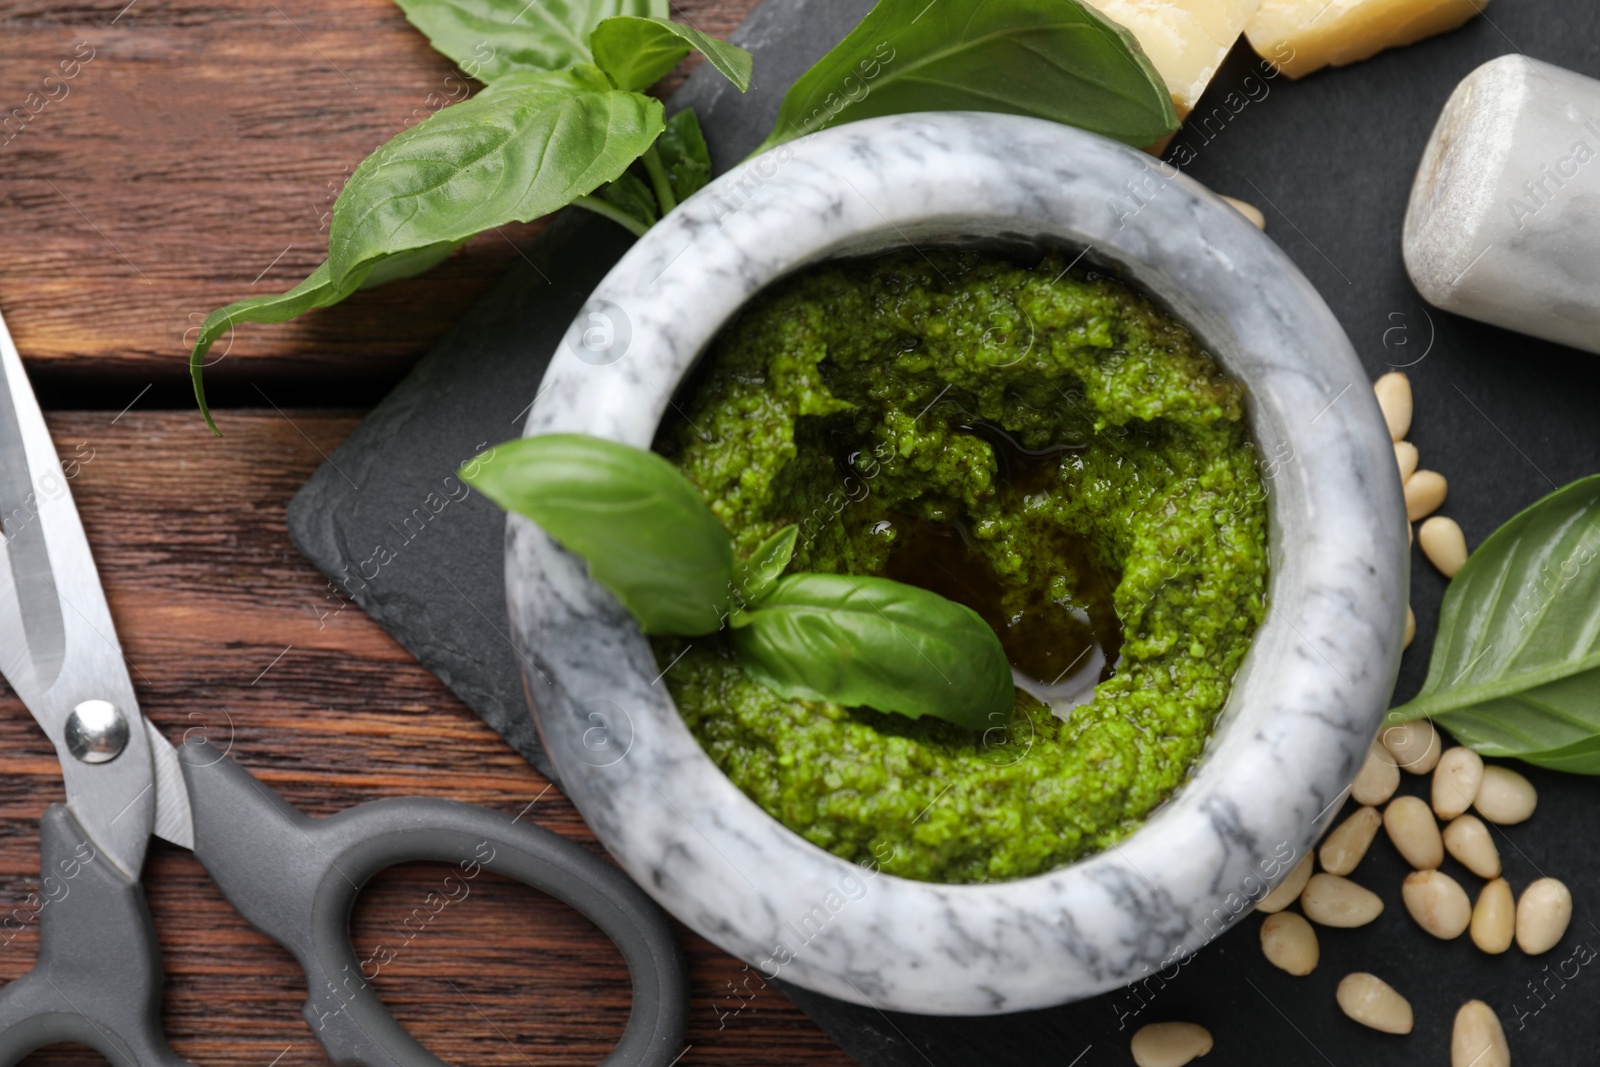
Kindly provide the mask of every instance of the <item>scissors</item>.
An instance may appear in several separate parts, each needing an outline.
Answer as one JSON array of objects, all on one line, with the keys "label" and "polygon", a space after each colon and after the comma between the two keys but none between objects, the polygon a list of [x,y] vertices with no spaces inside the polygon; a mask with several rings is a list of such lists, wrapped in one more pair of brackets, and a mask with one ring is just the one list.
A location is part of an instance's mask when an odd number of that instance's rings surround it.
[{"label": "scissors", "polygon": [[308,983],[303,1016],[335,1064],[368,1067],[444,1067],[390,1015],[367,981],[349,938],[349,912],[361,888],[374,873],[401,862],[436,861],[502,873],[545,892],[590,918],[618,947],[632,976],[633,1002],[627,1026],[605,1067],[666,1066],[681,1050],[688,1006],[683,966],[673,934],[659,908],[617,868],[550,831],[485,808],[430,798],[383,799],[324,818],[310,818],[288,804],[195,729],[175,748],[142,716],[69,485],[13,341],[0,318],[0,671],[57,749],[68,802],[48,808],[41,822],[40,952],[35,969],[0,990],[0,1064],[11,1065],[41,1045],[66,1041],[87,1043],[118,1067],[183,1067],[168,1045],[159,1019],[162,979],[157,941],[139,878],[151,834],[192,850],[232,905],[252,924],[294,954]]}]

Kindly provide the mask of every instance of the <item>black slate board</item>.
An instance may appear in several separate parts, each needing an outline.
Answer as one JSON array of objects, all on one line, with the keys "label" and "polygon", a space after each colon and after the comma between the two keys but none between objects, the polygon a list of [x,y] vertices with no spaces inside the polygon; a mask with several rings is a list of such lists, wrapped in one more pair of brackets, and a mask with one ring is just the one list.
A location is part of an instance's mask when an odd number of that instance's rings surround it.
[{"label": "black slate board", "polygon": [[[1247,48],[1237,48],[1167,155],[1200,181],[1263,208],[1272,234],[1317,286],[1347,330],[1372,377],[1400,365],[1412,376],[1418,404],[1413,439],[1428,465],[1451,479],[1448,506],[1474,546],[1514,512],[1559,485],[1600,469],[1600,359],[1427,309],[1404,275],[1398,238],[1412,172],[1439,109],[1458,80],[1485,60],[1516,50],[1600,78],[1600,12],[1591,0],[1498,5],[1460,31],[1297,83],[1268,76]],[[1600,782],[1533,770],[1542,801],[1534,820],[1497,838],[1514,889],[1543,874],[1562,878],[1575,891],[1576,913],[1567,939],[1545,957],[1485,957],[1466,940],[1437,943],[1404,916],[1397,889],[1406,869],[1387,843],[1376,844],[1357,875],[1387,900],[1387,914],[1364,930],[1321,932],[1322,964],[1310,978],[1291,979],[1264,963],[1258,945],[1259,918],[1252,915],[1181,968],[1114,994],[1057,1009],[982,1020],[884,1013],[785,988],[849,1053],[865,1064],[1099,1065],[1128,1063],[1127,1040],[1137,1025],[1168,1019],[1200,1021],[1217,1036],[1207,1067],[1274,1064],[1387,1065],[1447,1062],[1450,1021],[1464,999],[1484,998],[1500,1013],[1518,1064],[1561,1065],[1599,1062],[1600,851],[1591,847],[1589,827],[1600,813]],[[526,707],[504,617],[501,515],[451,480],[457,465],[484,446],[515,436],[548,357],[583,298],[627,246],[626,234],[602,220],[570,211],[377,410],[294,499],[288,523],[297,545],[526,757],[548,774]],[[788,0],[759,7],[735,38],[756,53],[757,88],[742,98],[702,72],[673,102],[695,105],[705,123],[719,170],[736,161],[766,133],[783,87],[855,23],[870,0]],[[1417,1031],[1401,1039],[1364,1030],[1339,1014],[1332,995],[1340,977],[1354,970],[1374,970],[1407,995],[1416,1010]],[[1402,668],[1397,698],[1413,693],[1422,679],[1445,582],[1416,554],[1411,581],[1419,635]],[[1475,895],[1479,881],[1451,864],[1446,867]]]}]

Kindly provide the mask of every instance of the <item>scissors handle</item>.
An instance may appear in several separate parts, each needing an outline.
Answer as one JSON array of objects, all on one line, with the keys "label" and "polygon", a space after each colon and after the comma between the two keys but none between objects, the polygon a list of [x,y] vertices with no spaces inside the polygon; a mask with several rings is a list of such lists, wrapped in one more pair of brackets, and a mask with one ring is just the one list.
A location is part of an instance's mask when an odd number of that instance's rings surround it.
[{"label": "scissors handle", "polygon": [[146,1067],[189,1067],[168,1047],[160,1022],[162,979],[157,941],[140,885],[124,874],[100,852],[65,805],[49,807],[41,820],[41,874],[39,894],[40,953],[34,969],[0,991],[0,1063],[8,1067],[39,1047],[58,1042],[79,1042],[95,1048],[112,1064]]},{"label": "scissors handle", "polygon": [[426,861],[456,864],[464,879],[481,869],[502,873],[553,896],[592,920],[619,948],[633,980],[633,1004],[624,1033],[602,1067],[666,1067],[681,1053],[687,1013],[686,979],[675,938],[660,909],[622,872],[578,845],[533,824],[471,805],[426,798],[389,799],[361,805],[321,820],[304,815],[198,735],[178,749],[194,814],[194,852],[232,905],[253,924],[292,952],[306,973],[308,996],[303,1015],[335,1064],[368,1067],[446,1067],[395,1020],[373,990],[349,940],[349,913],[362,886],[380,870],[400,863]]}]

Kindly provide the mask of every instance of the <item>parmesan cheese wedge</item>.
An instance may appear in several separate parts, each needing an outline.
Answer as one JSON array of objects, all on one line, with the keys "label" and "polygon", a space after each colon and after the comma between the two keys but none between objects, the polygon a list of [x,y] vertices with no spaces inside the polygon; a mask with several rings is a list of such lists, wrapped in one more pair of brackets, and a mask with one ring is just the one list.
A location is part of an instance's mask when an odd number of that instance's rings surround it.
[{"label": "parmesan cheese wedge", "polygon": [[1339,66],[1361,61],[1387,48],[1407,45],[1436,34],[1456,28],[1483,10],[1488,0],[1263,0],[1244,31],[1255,51],[1293,79],[1330,65]]},{"label": "parmesan cheese wedge", "polygon": [[1098,11],[1131,32],[1164,80],[1181,119],[1191,111],[1222,62],[1256,12],[1261,0],[1086,0]]}]

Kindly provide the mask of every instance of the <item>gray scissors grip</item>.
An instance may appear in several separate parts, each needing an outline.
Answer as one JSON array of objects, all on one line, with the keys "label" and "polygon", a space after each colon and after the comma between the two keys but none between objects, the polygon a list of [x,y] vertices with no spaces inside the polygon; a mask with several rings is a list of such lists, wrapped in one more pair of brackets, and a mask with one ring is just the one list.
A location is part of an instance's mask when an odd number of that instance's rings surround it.
[{"label": "gray scissors grip", "polygon": [[504,874],[551,895],[592,920],[619,947],[633,979],[633,1004],[625,1031],[603,1067],[666,1067],[681,1052],[687,1012],[686,979],[676,941],[660,909],[619,870],[577,845],[535,825],[471,805],[421,798],[377,800],[320,820],[307,817],[199,736],[179,749],[194,815],[194,852],[233,906],[257,927],[294,953],[306,973],[308,994],[304,1018],[339,1067],[444,1067],[443,1063],[412,1038],[385,1008],[368,981],[386,960],[358,960],[350,943],[348,919],[359,890],[380,870],[403,862],[434,861],[457,865],[437,894],[439,901],[454,899],[484,869]]},{"label": "gray scissors grip", "polygon": [[125,877],[93,844],[66,806],[50,806],[41,820],[40,952],[34,970],[0,990],[0,1064],[8,1067],[44,1044],[77,1041],[95,1048],[113,1064],[141,1067],[188,1067],[168,1046],[160,1022],[162,979],[157,942],[141,886]]}]

